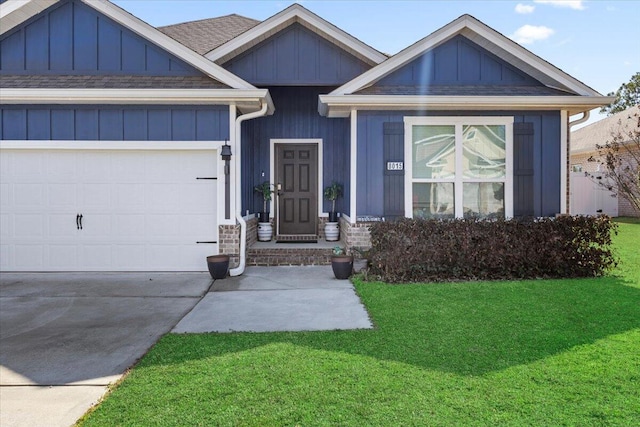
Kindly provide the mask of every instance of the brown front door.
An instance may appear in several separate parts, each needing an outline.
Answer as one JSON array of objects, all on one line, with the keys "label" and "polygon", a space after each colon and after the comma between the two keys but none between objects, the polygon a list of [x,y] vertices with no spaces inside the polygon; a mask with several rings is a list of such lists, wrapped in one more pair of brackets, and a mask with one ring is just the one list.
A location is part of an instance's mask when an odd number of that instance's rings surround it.
[{"label": "brown front door", "polygon": [[317,205],[318,195],[318,148],[316,144],[275,144],[275,156],[276,186],[280,189],[278,197],[277,213],[278,219],[278,234],[283,235],[317,235],[317,227],[318,209]]}]

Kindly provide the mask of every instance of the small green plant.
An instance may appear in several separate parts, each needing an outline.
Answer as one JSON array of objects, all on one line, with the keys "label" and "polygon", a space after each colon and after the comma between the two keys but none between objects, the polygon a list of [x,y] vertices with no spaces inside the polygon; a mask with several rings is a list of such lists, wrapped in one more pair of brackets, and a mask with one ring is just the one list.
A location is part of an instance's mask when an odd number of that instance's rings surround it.
[{"label": "small green plant", "polygon": [[345,254],[345,252],[343,248],[339,246],[335,246],[333,249],[333,255],[340,256]]},{"label": "small green plant", "polygon": [[272,190],[271,185],[268,181],[264,181],[263,183],[254,187],[254,191],[260,193],[263,198],[263,211],[264,213],[268,212],[267,207],[267,203],[271,201],[274,190]]},{"label": "small green plant", "polygon": [[338,198],[342,196],[343,192],[343,188],[341,184],[334,181],[331,185],[326,187],[324,190],[324,198],[332,202],[332,207],[331,212],[335,212],[335,203]]}]

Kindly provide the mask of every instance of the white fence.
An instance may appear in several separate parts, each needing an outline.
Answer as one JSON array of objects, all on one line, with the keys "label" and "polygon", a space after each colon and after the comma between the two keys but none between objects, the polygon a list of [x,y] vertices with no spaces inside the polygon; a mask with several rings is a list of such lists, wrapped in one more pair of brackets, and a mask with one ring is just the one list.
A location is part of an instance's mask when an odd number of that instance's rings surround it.
[{"label": "white fence", "polygon": [[573,215],[596,215],[603,214],[613,217],[618,217],[618,197],[599,183],[603,178],[601,173],[593,173],[586,177],[584,172],[572,172],[570,179],[570,213]]}]

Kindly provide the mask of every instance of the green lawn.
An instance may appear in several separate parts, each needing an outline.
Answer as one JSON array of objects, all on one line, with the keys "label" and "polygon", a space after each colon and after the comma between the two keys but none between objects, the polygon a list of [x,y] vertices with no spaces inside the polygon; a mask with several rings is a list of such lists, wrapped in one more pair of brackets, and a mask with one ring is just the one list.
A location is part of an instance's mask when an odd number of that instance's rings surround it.
[{"label": "green lawn", "polygon": [[292,333],[167,335],[148,353],[111,395],[80,424],[84,426],[218,425],[241,426],[388,426],[411,425],[448,426],[456,425],[623,426],[640,425],[640,221],[621,221],[615,242],[621,265],[608,277],[590,279],[400,285],[356,281],[356,287],[376,326],[375,330]]}]

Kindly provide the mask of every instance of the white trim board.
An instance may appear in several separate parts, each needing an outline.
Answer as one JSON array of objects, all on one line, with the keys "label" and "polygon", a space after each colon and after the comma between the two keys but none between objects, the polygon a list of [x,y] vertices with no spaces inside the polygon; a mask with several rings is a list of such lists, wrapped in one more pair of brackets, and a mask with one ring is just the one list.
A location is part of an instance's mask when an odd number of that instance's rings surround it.
[{"label": "white trim board", "polygon": [[0,149],[23,150],[170,150],[175,151],[198,150],[218,150],[224,143],[224,141],[135,141],[79,140],[0,140]]},{"label": "white trim board", "polygon": [[609,104],[614,101],[615,97],[599,96],[441,96],[417,95],[336,95],[332,94],[319,96],[319,113],[324,116],[331,117],[348,117],[352,109],[365,110],[428,110],[449,111],[490,110],[494,111],[517,110],[554,110],[565,109],[571,114],[575,114]]}]

